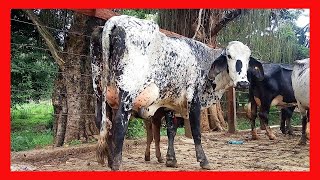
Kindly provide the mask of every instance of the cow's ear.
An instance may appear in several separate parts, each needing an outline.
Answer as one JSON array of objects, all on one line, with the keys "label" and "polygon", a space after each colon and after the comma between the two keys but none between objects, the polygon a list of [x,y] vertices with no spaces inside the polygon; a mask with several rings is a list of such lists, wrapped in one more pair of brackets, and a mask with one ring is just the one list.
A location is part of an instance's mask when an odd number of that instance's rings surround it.
[{"label": "cow's ear", "polygon": [[226,56],[226,49],[224,48],[221,54],[221,55]]},{"label": "cow's ear", "polygon": [[208,75],[209,79],[214,80],[217,75],[221,72],[225,70],[227,70],[227,59],[223,52],[217,59],[215,59],[211,66],[211,68]]},{"label": "cow's ear", "polygon": [[256,78],[260,81],[262,81],[264,78],[264,72],[262,64],[257,60],[255,58],[251,57],[250,56],[249,65],[249,72],[250,70],[255,77],[256,75]]}]

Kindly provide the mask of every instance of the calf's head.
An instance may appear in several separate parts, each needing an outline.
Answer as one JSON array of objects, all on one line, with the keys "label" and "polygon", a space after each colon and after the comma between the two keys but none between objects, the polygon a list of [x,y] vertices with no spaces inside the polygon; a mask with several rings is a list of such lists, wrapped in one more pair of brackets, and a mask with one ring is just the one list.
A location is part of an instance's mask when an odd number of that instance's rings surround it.
[{"label": "calf's head", "polygon": [[212,66],[208,75],[210,79],[215,79],[216,75],[225,70],[227,70],[229,75],[233,82],[233,86],[238,89],[244,89],[249,87],[249,82],[247,77],[247,73],[249,69],[249,68],[253,68],[257,67],[263,71],[261,63],[251,57],[251,51],[248,46],[245,45],[241,42],[237,41],[233,41],[228,44],[228,45],[224,50],[220,56],[213,62]]},{"label": "calf's head", "polygon": [[254,81],[262,81],[264,78],[264,72],[262,64],[256,60],[252,57],[250,57],[249,67],[247,75],[249,82],[252,83]]}]

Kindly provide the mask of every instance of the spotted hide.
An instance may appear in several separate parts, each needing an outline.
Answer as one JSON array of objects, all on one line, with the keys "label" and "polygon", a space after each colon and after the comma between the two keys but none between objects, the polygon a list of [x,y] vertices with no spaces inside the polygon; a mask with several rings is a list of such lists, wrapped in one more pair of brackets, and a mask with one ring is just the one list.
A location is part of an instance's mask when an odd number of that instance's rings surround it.
[{"label": "spotted hide", "polygon": [[309,117],[310,103],[310,59],[308,58],[306,59],[300,60],[296,60],[294,64],[292,75],[292,84],[294,92],[295,97],[297,101],[298,107],[302,115],[302,135],[299,144],[304,145],[306,144],[306,140],[309,135],[308,131],[306,134],[307,125],[310,121]]},{"label": "spotted hide", "polygon": [[[93,83],[99,82],[93,87],[101,87],[101,98],[102,120],[98,145],[98,159],[102,160],[106,141],[108,141],[108,165],[113,170],[119,170],[121,164],[123,143],[129,120],[132,111],[138,112],[145,119],[152,117],[158,108],[165,107],[180,114],[184,118],[189,118],[193,137],[195,143],[196,157],[201,167],[205,169],[209,168],[209,163],[206,157],[201,144],[200,123],[200,110],[213,104],[220,97],[216,93],[230,85],[240,88],[247,88],[249,84],[247,77],[247,72],[249,65],[255,65],[259,62],[250,57],[251,53],[250,49],[242,43],[237,41],[230,42],[225,50],[219,49],[213,49],[200,42],[187,38],[178,38],[168,37],[159,31],[158,25],[153,22],[123,15],[113,17],[107,21],[101,33],[92,38],[91,49],[93,76]],[[114,117],[110,120],[107,116],[106,103],[114,110]],[[98,57],[102,54],[103,61],[99,64]],[[101,40],[102,47],[99,51],[99,40]],[[169,156],[174,155],[173,151]],[[169,119],[173,117],[168,115]]]}]

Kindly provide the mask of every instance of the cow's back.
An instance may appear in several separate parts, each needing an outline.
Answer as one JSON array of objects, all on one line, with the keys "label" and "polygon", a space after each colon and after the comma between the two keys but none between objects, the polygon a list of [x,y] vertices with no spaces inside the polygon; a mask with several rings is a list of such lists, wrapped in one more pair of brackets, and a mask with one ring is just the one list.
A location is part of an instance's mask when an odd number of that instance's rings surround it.
[{"label": "cow's back", "polygon": [[[264,97],[270,97],[273,99],[277,97],[281,99],[281,101],[285,102],[290,103],[295,101],[292,85],[291,76],[292,72],[292,68],[288,65],[284,65],[273,63],[263,63],[264,74],[264,78],[263,81],[259,82],[255,82],[251,85],[250,89],[253,93],[253,95],[259,97],[257,98],[261,98],[262,102]],[[276,102],[273,103],[276,104]],[[278,101],[280,100],[275,100]]]},{"label": "cow's back", "polygon": [[298,101],[299,101],[304,108],[308,108],[309,107],[310,95],[310,69],[309,58],[307,59],[301,60],[297,60],[295,63],[293,70],[292,77],[292,83],[294,91],[295,96],[297,100]]}]

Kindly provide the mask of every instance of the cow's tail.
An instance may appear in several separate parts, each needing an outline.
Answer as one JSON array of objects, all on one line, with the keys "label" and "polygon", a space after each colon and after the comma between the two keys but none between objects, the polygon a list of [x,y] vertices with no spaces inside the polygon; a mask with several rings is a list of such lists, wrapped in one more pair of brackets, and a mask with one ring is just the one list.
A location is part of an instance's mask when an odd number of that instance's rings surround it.
[{"label": "cow's tail", "polygon": [[93,31],[91,35],[90,42],[90,52],[91,62],[92,76],[93,88],[95,96],[95,119],[96,125],[100,131],[100,135],[98,139],[98,142],[96,152],[96,156],[98,163],[103,164],[104,164],[105,157],[107,153],[107,145],[106,140],[108,132],[107,128],[104,127],[105,122],[103,122],[103,110],[104,112],[103,105],[104,107],[103,98],[102,80],[103,60],[102,55],[103,57],[102,46],[102,36],[103,26],[97,26]]},{"label": "cow's tail", "polygon": [[105,27],[98,27],[93,34],[92,40],[95,40],[97,49],[91,47],[92,51],[93,61],[93,66],[99,71],[92,71],[96,73],[92,76],[99,82],[100,86],[96,86],[95,92],[98,96],[97,105],[97,114],[96,123],[101,124],[100,129],[100,133],[97,146],[96,153],[96,158],[99,164],[105,165],[105,158],[108,154],[108,147],[107,140],[109,132],[112,126],[112,122],[109,120],[113,117],[108,117],[109,113],[107,113],[108,105],[106,101],[106,97],[105,97],[107,90],[107,77],[109,77],[108,72],[109,72],[108,61],[110,53],[110,35],[112,30],[115,25],[115,21],[111,19],[106,22]]},{"label": "cow's tail", "polygon": [[102,88],[101,84],[102,64],[103,63],[102,56],[102,43],[101,38],[102,40],[102,34],[103,26],[97,26],[93,31],[91,35],[90,42],[90,56],[91,60],[92,78],[93,88],[96,100],[96,105],[95,109],[96,119],[95,118],[96,125],[99,129],[101,128],[102,114]]}]

